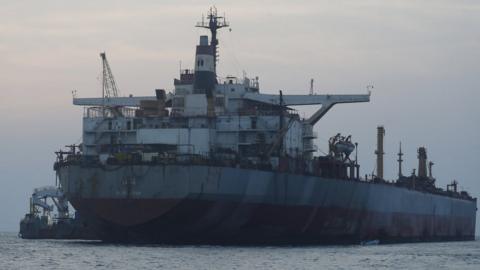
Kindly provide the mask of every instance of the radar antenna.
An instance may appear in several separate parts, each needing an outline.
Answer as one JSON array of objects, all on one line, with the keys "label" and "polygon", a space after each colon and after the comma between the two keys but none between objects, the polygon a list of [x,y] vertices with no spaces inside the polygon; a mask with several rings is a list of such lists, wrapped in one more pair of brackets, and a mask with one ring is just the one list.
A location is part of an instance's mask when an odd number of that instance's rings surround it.
[{"label": "radar antenna", "polygon": [[209,44],[213,47],[214,57],[214,70],[216,73],[216,65],[219,57],[217,49],[218,43],[217,34],[217,30],[229,26],[229,23],[226,21],[225,16],[218,16],[217,13],[217,8],[214,6],[212,6],[209,11],[207,17],[207,21],[205,21],[205,17],[202,16],[202,21],[197,23],[196,26],[197,27],[209,29],[211,33],[211,44]]}]

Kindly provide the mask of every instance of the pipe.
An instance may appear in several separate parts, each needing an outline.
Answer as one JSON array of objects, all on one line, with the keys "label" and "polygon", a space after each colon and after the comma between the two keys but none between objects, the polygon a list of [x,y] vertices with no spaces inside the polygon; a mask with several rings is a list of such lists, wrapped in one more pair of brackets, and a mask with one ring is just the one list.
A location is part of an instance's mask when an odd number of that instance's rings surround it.
[{"label": "pipe", "polygon": [[418,169],[418,177],[421,178],[426,178],[427,176],[427,157],[426,148],[424,147],[419,147],[418,150],[418,162],[419,160]]},{"label": "pipe", "polygon": [[377,156],[377,176],[378,178],[383,179],[384,176],[383,171],[383,158],[384,152],[383,141],[385,133],[385,130],[383,126],[378,126],[377,129],[377,150],[374,152]]}]

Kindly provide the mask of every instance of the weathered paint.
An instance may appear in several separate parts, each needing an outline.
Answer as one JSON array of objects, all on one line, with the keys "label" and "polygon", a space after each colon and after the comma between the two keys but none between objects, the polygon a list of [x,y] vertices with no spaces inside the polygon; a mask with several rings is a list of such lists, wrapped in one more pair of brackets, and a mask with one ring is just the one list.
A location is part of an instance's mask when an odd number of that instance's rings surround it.
[{"label": "weathered paint", "polygon": [[73,165],[62,167],[59,171],[61,184],[69,200],[78,211],[101,222],[99,229],[102,238],[112,240],[164,242],[275,243],[310,243],[355,242],[367,239],[378,239],[388,241],[471,240],[475,234],[476,200],[467,200],[410,190],[391,185],[323,178],[310,176],[226,167],[175,165],[160,165],[108,166],[104,168]]}]

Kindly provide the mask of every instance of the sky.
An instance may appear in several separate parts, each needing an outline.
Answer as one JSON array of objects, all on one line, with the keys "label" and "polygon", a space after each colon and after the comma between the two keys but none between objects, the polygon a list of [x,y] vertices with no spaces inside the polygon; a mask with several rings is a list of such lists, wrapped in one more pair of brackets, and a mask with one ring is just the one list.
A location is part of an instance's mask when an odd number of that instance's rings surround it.
[{"label": "sky", "polygon": [[[122,95],[153,95],[156,88],[173,89],[173,78],[177,77],[180,64],[184,68],[192,67],[195,46],[204,30],[193,27],[213,4],[227,16],[231,30],[225,29],[219,35],[220,42],[219,75],[259,76],[262,93],[308,94],[311,77],[315,80],[314,87],[317,94],[344,94],[367,93],[367,85],[374,85],[370,103],[337,105],[314,127],[320,137],[315,141],[322,151],[327,152],[327,139],[339,132],[351,136],[358,143],[361,174],[369,174],[375,170],[376,125],[385,125],[385,178],[396,178],[398,143],[403,142],[405,174],[417,167],[416,151],[419,146],[427,147],[428,158],[434,162],[433,172],[439,187],[444,187],[454,179],[475,197],[480,195],[479,167],[480,141],[480,75],[480,2],[455,0],[393,1],[376,0],[356,1],[337,0],[295,1],[114,1],[10,1],[0,0],[0,203],[0,231],[18,231],[18,222],[28,210],[28,200],[33,188],[56,183],[53,168],[54,152],[65,145],[81,142],[81,122],[83,109],[72,105],[72,90],[80,97],[101,96],[101,61],[98,53],[105,51]],[[299,109],[301,115],[308,116],[316,110],[315,106]],[[477,220],[477,235],[480,227]]]}]

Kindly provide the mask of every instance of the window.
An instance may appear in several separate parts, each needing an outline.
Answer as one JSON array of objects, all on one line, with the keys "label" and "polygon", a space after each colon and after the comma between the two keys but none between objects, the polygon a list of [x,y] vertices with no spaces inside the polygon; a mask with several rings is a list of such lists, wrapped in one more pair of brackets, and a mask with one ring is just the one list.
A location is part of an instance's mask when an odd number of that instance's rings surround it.
[{"label": "window", "polygon": [[127,130],[131,130],[131,121],[127,121]]}]

